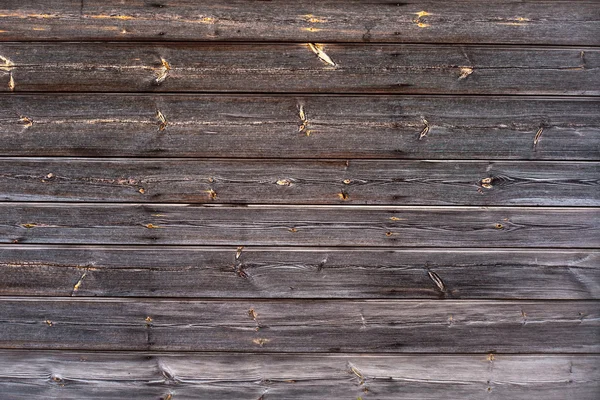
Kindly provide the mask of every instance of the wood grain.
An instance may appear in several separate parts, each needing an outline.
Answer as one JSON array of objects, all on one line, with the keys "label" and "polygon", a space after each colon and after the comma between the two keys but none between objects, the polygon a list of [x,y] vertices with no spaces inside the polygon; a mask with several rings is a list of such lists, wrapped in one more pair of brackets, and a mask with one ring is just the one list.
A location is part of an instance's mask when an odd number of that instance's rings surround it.
[{"label": "wood grain", "polygon": [[133,247],[3,245],[0,249],[0,295],[27,296],[188,297],[251,298],[423,298],[497,299],[600,299],[600,252],[591,250],[578,250],[420,249],[275,248]]},{"label": "wood grain", "polygon": [[456,1],[452,2],[430,1],[391,2],[387,1],[349,2],[330,0],[317,2],[306,0],[290,2],[283,0],[265,2],[168,0],[152,2],[137,0],[124,2],[116,0],[70,0],[57,2],[4,0],[0,6],[1,40],[103,40],[272,41],[411,42],[447,43],[455,42],[470,43],[600,44],[600,30],[598,26],[600,9],[596,1],[526,1],[514,2],[501,0],[485,3],[474,1]]},{"label": "wood grain", "polygon": [[[600,152],[600,100],[593,98],[536,97],[394,96],[268,96],[198,95],[13,94],[0,96],[0,156],[95,156],[158,157],[207,157],[344,158],[437,159],[465,159],[598,160]],[[308,123],[304,123],[298,114],[301,106]],[[159,110],[167,122],[163,125],[157,116]],[[429,132],[420,137],[426,126]],[[543,132],[533,144],[541,128]]]},{"label": "wood grain", "polygon": [[1,43],[0,54],[6,60],[0,72],[0,90],[19,92],[203,92],[306,93],[391,93],[442,94],[600,95],[600,50],[594,48],[428,45],[386,45],[326,44],[318,49],[312,44],[299,44],[121,43]]},{"label": "wood grain", "polygon": [[173,203],[288,204],[475,205],[600,206],[600,162],[478,162],[347,160],[300,161],[192,159],[96,159],[0,158],[0,187],[5,188],[0,195],[0,200],[22,201],[167,202]]},{"label": "wood grain", "polygon": [[0,243],[55,244],[102,244],[253,245],[328,246],[384,246],[407,247],[413,246],[446,247],[597,247],[600,242],[600,214],[596,208],[454,207],[287,206],[250,206],[139,204],[42,203],[6,203],[0,203]]},{"label": "wood grain", "polygon": [[0,351],[0,391],[9,398],[19,400],[58,398],[67,399],[161,398],[186,399],[209,398],[219,400],[238,398],[257,399],[261,397],[283,399],[315,398],[342,399],[368,398],[389,399],[443,400],[453,398],[473,400],[481,398],[527,400],[541,396],[548,400],[563,400],[567,398],[594,400],[600,388],[599,357],[594,355],[401,355],[311,355],[233,354],[129,352],[104,353],[92,352],[10,351]]},{"label": "wood grain", "polygon": [[28,349],[218,351],[306,352],[479,353],[487,352],[510,353],[596,353],[600,351],[600,310],[596,301],[512,301],[440,300],[371,300],[367,301],[285,300],[184,300],[49,298],[42,299],[1,297],[0,302],[0,348]]}]

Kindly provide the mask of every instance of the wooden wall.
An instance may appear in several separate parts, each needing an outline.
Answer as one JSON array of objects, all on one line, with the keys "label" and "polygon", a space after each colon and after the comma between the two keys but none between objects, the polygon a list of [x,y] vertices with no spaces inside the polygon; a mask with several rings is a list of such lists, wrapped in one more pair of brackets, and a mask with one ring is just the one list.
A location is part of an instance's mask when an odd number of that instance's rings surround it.
[{"label": "wooden wall", "polygon": [[600,397],[600,7],[599,1],[363,1],[24,0],[2,0],[0,8],[0,397],[8,399],[487,399],[595,400]]}]

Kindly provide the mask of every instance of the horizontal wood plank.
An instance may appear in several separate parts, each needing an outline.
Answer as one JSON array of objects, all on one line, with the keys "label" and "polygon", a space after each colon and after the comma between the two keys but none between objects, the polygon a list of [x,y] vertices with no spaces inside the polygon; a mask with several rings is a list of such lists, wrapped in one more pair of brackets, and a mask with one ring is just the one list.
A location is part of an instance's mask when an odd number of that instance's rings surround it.
[{"label": "horizontal wood plank", "polygon": [[187,40],[281,41],[404,42],[425,42],[575,44],[600,44],[600,30],[598,26],[600,8],[595,1],[521,1],[517,3],[503,0],[485,3],[474,1],[427,1],[391,2],[387,1],[351,2],[331,0],[317,2],[306,0],[289,1],[281,0],[265,2],[219,1],[166,0],[156,2],[107,0],[30,1],[4,0],[0,6],[0,40]]},{"label": "horizontal wood plank", "polygon": [[0,158],[0,201],[67,201],[176,203],[283,204],[474,205],[600,206],[600,162],[485,162],[324,160],[320,161],[276,160],[258,160],[138,159],[92,159]]},{"label": "horizontal wood plank", "polygon": [[38,296],[197,297],[244,298],[433,298],[499,299],[600,299],[600,252],[590,250],[573,250],[423,249],[392,250],[388,249],[242,248],[122,247],[6,245],[0,247],[0,295]]},{"label": "horizontal wood plank", "polygon": [[597,247],[600,242],[600,214],[597,208],[451,207],[297,206],[244,206],[143,204],[41,203],[6,203],[0,203],[0,243],[57,244],[115,244],[242,245],[339,246],[391,246],[402,247],[419,246],[462,247]]},{"label": "horizontal wood plank", "polygon": [[55,298],[36,299],[28,298],[0,298],[0,348],[29,349],[213,351],[302,352],[344,352],[441,353],[454,352],[481,353],[488,352],[511,353],[596,353],[600,351],[600,309],[596,301],[545,301],[407,300],[333,301],[319,300],[205,300],[93,299]]},{"label": "horizontal wood plank", "polygon": [[190,92],[322,93],[506,94],[567,95],[600,95],[600,50],[592,48],[422,45],[282,44],[130,43],[1,43],[0,51],[4,64],[0,71],[0,90],[6,92],[50,91],[59,92]]},{"label": "horizontal wood plank", "polygon": [[[568,98],[425,96],[331,96],[125,95],[85,94],[23,95],[0,95],[0,156],[96,156],[163,157],[210,157],[341,158],[472,159],[598,160],[600,152],[600,100],[592,98]],[[305,119],[300,119],[300,107]]]},{"label": "horizontal wood plank", "polygon": [[599,357],[594,355],[416,355],[388,355],[228,354],[191,353],[185,354],[147,352],[141,353],[123,352],[109,353],[87,352],[15,351],[5,350],[0,352],[0,391],[13,400],[29,400],[54,398],[67,399],[161,398],[186,399],[208,398],[217,400],[269,398],[288,399],[311,398],[344,399],[368,398],[387,399],[444,400],[450,398],[473,400],[481,398],[527,400],[541,396],[547,400],[563,400],[567,398],[595,400],[600,388]]}]

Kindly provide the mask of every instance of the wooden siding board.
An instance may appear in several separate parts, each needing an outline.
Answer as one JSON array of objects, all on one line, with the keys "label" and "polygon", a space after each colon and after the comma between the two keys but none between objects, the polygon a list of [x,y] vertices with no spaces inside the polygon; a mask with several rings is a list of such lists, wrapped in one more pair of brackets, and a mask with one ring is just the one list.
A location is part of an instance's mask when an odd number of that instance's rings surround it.
[{"label": "wooden siding board", "polygon": [[569,95],[600,95],[600,50],[595,48],[429,45],[386,45],[326,44],[320,51],[311,44],[214,44],[170,43],[0,43],[0,54],[7,60],[1,72],[6,83],[0,89],[5,92],[155,92],[356,93],[471,94]]},{"label": "wooden siding board", "polygon": [[489,207],[408,207],[342,206],[243,206],[163,204],[28,203],[0,203],[0,243],[53,244],[239,245],[341,246],[452,247],[597,247],[600,242],[599,214],[596,208]]},{"label": "wooden siding board", "polygon": [[257,298],[351,298],[508,299],[554,299],[573,300],[600,299],[600,252],[592,250],[575,250],[425,249],[254,248],[152,247],[124,247],[5,245],[0,248],[0,295],[19,296],[184,297]]},{"label": "wooden siding board", "polygon": [[332,301],[320,300],[179,300],[48,298],[42,299],[1,297],[0,306],[5,310],[0,325],[0,348],[30,349],[220,351],[291,352],[343,352],[440,353],[455,352],[482,353],[486,352],[513,353],[595,353],[600,351],[600,323],[598,301],[541,301],[401,300]]},{"label": "wooden siding board", "polygon": [[599,356],[579,355],[382,355],[356,354],[352,355],[264,354],[233,354],[130,352],[95,352],[9,351],[0,351],[0,392],[14,400],[58,398],[64,399],[165,398],[170,394],[174,399],[195,399],[202,397],[217,399],[274,397],[280,399],[316,398],[345,399],[372,396],[383,399],[409,398],[419,400],[443,400],[449,397],[473,400],[484,397],[526,400],[540,396],[549,400],[563,400],[566,396],[583,400],[594,400],[600,388]]},{"label": "wooden siding board", "polygon": [[[13,94],[0,96],[0,155],[9,156],[177,157],[280,158],[340,158],[433,159],[596,160],[600,158],[600,100],[594,98],[461,96],[294,96],[218,95]],[[300,106],[308,122],[301,132]],[[156,117],[159,110],[166,121],[166,125]],[[534,146],[534,140],[541,127],[543,132]],[[420,136],[427,125],[429,129],[425,136]]]},{"label": "wooden siding board", "polygon": [[600,45],[600,8],[595,1],[497,1],[484,3],[476,1],[415,1],[401,2],[375,1],[363,2],[298,0],[293,2],[283,0],[266,2],[169,0],[157,2],[105,0],[32,1],[4,0],[0,6],[1,40],[112,40],[257,41],[302,41],[469,43],[489,43],[591,45]]},{"label": "wooden siding board", "polygon": [[539,162],[405,161],[323,160],[315,161],[279,160],[261,160],[135,159],[98,159],[0,158],[0,187],[4,187],[0,200],[11,201],[64,201],[177,203],[284,204],[464,205],[579,206],[600,206],[600,162]]}]

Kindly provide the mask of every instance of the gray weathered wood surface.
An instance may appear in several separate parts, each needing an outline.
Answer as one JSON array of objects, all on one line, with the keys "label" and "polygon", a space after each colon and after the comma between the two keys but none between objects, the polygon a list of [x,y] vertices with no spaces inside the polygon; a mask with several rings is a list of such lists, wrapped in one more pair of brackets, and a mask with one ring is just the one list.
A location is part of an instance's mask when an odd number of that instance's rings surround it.
[{"label": "gray weathered wood surface", "polygon": [[483,398],[525,400],[541,397],[548,400],[580,399],[595,400],[600,388],[599,357],[582,355],[424,355],[376,355],[364,354],[342,355],[309,355],[170,353],[144,352],[47,352],[5,351],[0,351],[0,392],[14,400],[46,399],[50,398],[71,399],[159,398],[188,399],[209,398],[218,400],[272,398],[282,399],[315,398],[342,399],[371,398],[395,400],[399,398],[445,400],[449,397],[472,400]]},{"label": "gray weathered wood surface", "polygon": [[598,399],[600,391],[600,2],[587,0],[458,0],[360,1],[130,0],[5,0],[0,2],[0,397],[10,399],[358,399]]},{"label": "gray weathered wood surface", "polygon": [[596,1],[520,1],[498,0],[483,3],[475,0],[453,2],[424,0],[398,2],[377,0],[368,2],[331,0],[321,1],[297,0],[293,2],[282,0],[264,2],[171,0],[151,1],[87,0],[49,1],[45,0],[3,0],[0,6],[0,40],[175,40],[196,41],[303,41],[474,43],[567,44],[600,45],[600,7]]},{"label": "gray weathered wood surface", "polygon": [[600,162],[514,162],[335,160],[304,161],[294,160],[144,159],[26,158],[0,158],[0,200],[13,201],[58,201],[133,202],[278,204],[475,205],[600,206]]},{"label": "gray weathered wood surface", "polygon": [[571,95],[600,95],[600,50],[593,47],[533,47],[457,45],[304,44],[298,44],[126,43],[0,43],[0,53],[5,63],[0,70],[0,91],[29,92],[43,91],[60,92],[158,92],[353,93],[472,94]]},{"label": "gray weathered wood surface", "polygon": [[[320,158],[469,159],[597,160],[600,152],[600,100],[595,98],[460,96],[309,96],[207,95],[23,94],[0,95],[0,156],[120,156],[135,157]],[[300,106],[304,112],[306,123],[300,119]],[[162,122],[156,115],[160,111],[167,123]]]},{"label": "gray weathered wood surface", "polygon": [[491,352],[508,353],[596,353],[600,351],[600,303],[596,301],[487,301],[465,300],[344,300],[174,300],[54,298],[41,299],[1,297],[0,304],[3,314],[0,324],[0,348],[31,349],[215,351],[303,352],[482,353]]},{"label": "gray weathered wood surface", "polygon": [[422,246],[457,247],[597,247],[600,242],[600,214],[596,208],[486,207],[426,207],[326,206],[236,206],[189,204],[104,204],[82,203],[0,203],[0,243],[56,244],[236,245],[345,246],[394,246],[399,247]]},{"label": "gray weathered wood surface", "polygon": [[600,299],[600,252],[592,250],[552,250],[460,249],[280,248],[230,247],[226,248],[184,247],[123,247],[5,245],[0,247],[0,295],[27,296],[186,297],[255,298],[427,298],[502,299]]}]

